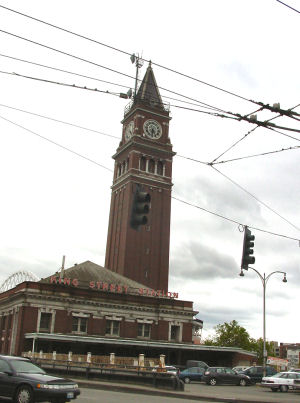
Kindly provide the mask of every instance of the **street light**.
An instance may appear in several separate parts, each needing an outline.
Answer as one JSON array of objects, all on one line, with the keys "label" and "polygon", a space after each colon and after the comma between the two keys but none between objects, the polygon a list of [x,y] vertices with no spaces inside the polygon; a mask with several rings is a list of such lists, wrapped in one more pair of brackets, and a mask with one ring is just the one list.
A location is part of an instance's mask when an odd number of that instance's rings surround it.
[{"label": "street light", "polygon": [[[282,282],[287,283],[286,272],[280,271],[276,271],[272,272],[267,276],[266,277],[265,272],[262,276],[257,270],[251,267],[247,267],[250,269],[254,271],[258,275],[261,280],[263,287],[263,376],[266,376],[266,360],[267,356],[266,345],[266,310],[265,312],[266,286],[268,281],[271,276],[276,273],[280,273],[284,275]],[[243,277],[244,275],[243,269],[241,269],[240,276]]]}]

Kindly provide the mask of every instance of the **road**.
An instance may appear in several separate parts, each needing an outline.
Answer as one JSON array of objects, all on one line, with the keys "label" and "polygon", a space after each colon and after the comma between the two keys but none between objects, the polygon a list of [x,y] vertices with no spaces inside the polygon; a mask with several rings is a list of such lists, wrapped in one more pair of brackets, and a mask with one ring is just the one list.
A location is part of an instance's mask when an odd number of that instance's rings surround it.
[{"label": "road", "polygon": [[[287,393],[278,392],[274,393],[267,389],[264,389],[258,386],[243,387],[235,386],[220,386],[212,387],[207,385],[196,383],[185,385],[185,392],[169,392],[174,394],[174,397],[160,396],[148,394],[132,393],[102,390],[91,388],[81,388],[81,395],[76,401],[76,403],[91,403],[95,402],[116,403],[162,403],[181,402],[178,398],[180,394],[184,394],[181,400],[191,402],[201,401],[206,403],[213,400],[215,403],[226,402],[243,402],[252,401],[257,403],[261,402],[272,403],[299,403],[300,399],[300,392],[290,391]],[[156,388],[155,393],[161,393]],[[152,390],[145,390],[150,394]],[[162,394],[167,390],[161,390]]]}]

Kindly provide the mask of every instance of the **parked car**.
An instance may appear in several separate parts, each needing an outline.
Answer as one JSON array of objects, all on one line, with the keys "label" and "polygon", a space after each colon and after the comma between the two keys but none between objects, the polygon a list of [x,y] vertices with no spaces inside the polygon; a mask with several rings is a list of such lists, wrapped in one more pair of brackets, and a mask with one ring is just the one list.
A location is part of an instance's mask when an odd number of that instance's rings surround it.
[{"label": "parked car", "polygon": [[157,365],[157,367],[156,365],[152,371],[153,372],[166,372],[174,375],[178,375],[179,371],[175,366],[169,366],[161,367]]},{"label": "parked car", "polygon": [[[253,366],[249,367],[245,370],[240,373],[246,375],[251,378],[252,383],[258,383],[262,381],[263,375],[263,366]],[[271,366],[266,366],[266,376],[272,376],[276,374],[278,372]]]},{"label": "parked car", "polygon": [[200,367],[190,367],[180,372],[179,377],[182,380],[186,383],[190,383],[192,381],[201,381],[202,379],[202,377],[205,371],[205,369]]},{"label": "parked car", "polygon": [[293,368],[288,371],[289,372],[296,372],[300,373],[300,369],[298,368]]},{"label": "parked car", "polygon": [[71,380],[49,375],[42,369],[26,358],[0,355],[0,396],[13,399],[17,403],[46,402],[61,403],[69,402],[73,399],[76,399],[80,392],[77,384]]},{"label": "parked car", "polygon": [[186,363],[186,368],[195,367],[207,368],[209,367],[208,364],[203,361],[193,360],[187,360]]},{"label": "parked car", "polygon": [[238,366],[231,368],[236,372],[241,372],[248,368],[248,366]]},{"label": "parked car", "polygon": [[263,377],[262,379],[261,386],[271,388],[272,392],[276,392],[279,390],[282,392],[287,392],[289,388],[290,389],[300,389],[300,373],[298,372],[279,372],[273,376]]},{"label": "parked car", "polygon": [[251,385],[251,379],[246,375],[239,373],[235,372],[233,369],[225,367],[210,367],[206,369],[202,379],[206,384],[214,386],[217,384],[233,384],[242,386]]}]

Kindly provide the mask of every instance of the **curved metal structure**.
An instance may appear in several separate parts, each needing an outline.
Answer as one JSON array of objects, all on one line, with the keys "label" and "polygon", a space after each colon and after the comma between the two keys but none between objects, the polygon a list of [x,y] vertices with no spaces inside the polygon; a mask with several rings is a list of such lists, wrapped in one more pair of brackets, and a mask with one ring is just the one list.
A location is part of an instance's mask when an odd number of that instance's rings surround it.
[{"label": "curved metal structure", "polygon": [[0,292],[3,292],[15,287],[17,285],[25,281],[35,281],[35,282],[40,280],[40,278],[30,271],[21,270],[17,272],[8,277],[1,285],[0,288]]}]

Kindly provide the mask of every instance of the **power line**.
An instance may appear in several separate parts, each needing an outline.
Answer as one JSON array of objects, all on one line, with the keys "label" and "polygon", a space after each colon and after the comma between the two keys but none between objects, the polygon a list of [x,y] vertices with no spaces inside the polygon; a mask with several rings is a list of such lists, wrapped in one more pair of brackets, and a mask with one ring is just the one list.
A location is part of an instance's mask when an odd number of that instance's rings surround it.
[{"label": "power line", "polygon": [[108,81],[93,77],[77,73],[62,69],[51,66],[46,65],[35,62],[22,59],[7,55],[1,54],[0,55],[0,56],[25,63],[41,67],[48,69],[65,73],[93,80],[116,86],[129,89],[128,88],[128,86]]},{"label": "power line", "polygon": [[274,0],[289,8],[298,13],[300,13],[300,11],[299,11],[285,3],[279,0]]},{"label": "power line", "polygon": [[[81,129],[99,134],[116,139],[120,141],[120,137],[109,134],[93,129],[78,125],[73,123],[60,120],[47,116],[28,111],[18,108],[3,104],[0,104],[0,106],[17,111],[35,116],[50,120],[55,122],[64,124]],[[232,159],[223,161],[215,162],[216,159],[212,162],[201,161],[197,159],[179,154],[176,154],[176,156],[181,158],[209,166],[224,163],[255,157],[268,155],[269,154],[277,153],[294,149],[299,148],[299,146],[293,146],[295,147],[290,147],[268,152],[261,153],[254,155],[249,156],[239,157]],[[252,131],[256,129],[255,127]],[[242,139],[238,140],[241,141]]]},{"label": "power line", "polygon": [[[0,115],[0,118],[7,122],[8,122],[32,134],[37,136],[42,139],[61,148],[94,164],[111,172],[114,172],[111,169],[87,157],[56,142],[31,130],[8,119],[7,119]],[[176,197],[172,196],[172,198],[187,205],[191,206],[226,220],[240,225],[246,225],[237,221],[208,210],[197,205],[187,202]],[[279,234],[259,229],[248,225],[249,228],[252,228],[263,232],[282,237],[300,242],[300,239],[298,239]]]},{"label": "power line", "polygon": [[[1,54],[0,53],[0,57],[3,57],[18,61],[29,64],[56,71],[62,72],[68,74],[93,80],[117,86],[128,89],[129,86],[104,80],[98,78],[85,75],[54,67],[27,60],[22,59],[7,55]],[[197,106],[202,103],[202,107],[214,110],[218,110],[218,108],[209,105],[202,102],[198,100],[193,101],[198,103],[197,104],[180,99],[176,98],[173,98],[165,95],[161,95],[163,99],[169,99],[173,100],[187,104]],[[190,98],[182,94],[177,93],[177,95],[193,100],[193,98]],[[165,91],[171,92],[173,91],[169,90],[163,88],[157,87]]]},{"label": "power line", "polygon": [[265,203],[263,202],[255,196],[240,185],[236,182],[220,171],[213,166],[212,167],[213,169],[228,180],[236,186],[242,190],[253,198],[268,209],[278,216],[286,222],[292,226],[299,231],[300,231],[300,229],[288,220],[278,213],[273,209]]},{"label": "power line", "polygon": [[37,136],[42,139],[63,149],[90,162],[99,166],[104,169],[109,170],[107,171],[114,172],[111,169],[77,152],[68,148],[68,147],[62,145],[58,143],[27,128],[1,116],[0,117],[0,118],[26,131]]},{"label": "power line", "polygon": [[[242,223],[214,212],[204,208],[197,205],[178,198],[174,196],[171,197],[171,198],[184,204],[198,209],[210,214],[218,217],[233,223],[244,226],[246,225]],[[280,237],[286,238],[292,240],[296,240],[294,241],[300,242],[300,240],[299,239],[280,234],[272,232],[255,227],[248,225],[247,226],[250,228],[266,233]]]},{"label": "power line", "polygon": [[[49,26],[76,36],[81,38],[92,42],[108,48],[121,53],[131,56],[131,53],[109,45],[105,44],[104,43],[74,32],[42,20],[28,15],[1,5],[0,6],[3,8],[14,13],[18,14],[36,21]],[[161,68],[187,78],[205,85],[223,92],[233,96],[244,100],[248,102],[254,103],[258,103],[254,101],[230,91],[223,89],[222,88],[193,77],[162,65],[151,61],[153,65],[155,65]],[[149,63],[150,61],[141,57],[140,59]],[[6,31],[1,31],[4,32]]]},{"label": "power line", "polygon": [[81,38],[95,43],[108,48],[119,52],[130,56],[132,54],[127,52],[109,45],[103,43],[85,36],[83,35],[78,34],[74,32],[50,23],[44,21],[39,19],[9,8],[2,5],[0,5],[0,7],[7,10],[33,20],[60,30],[76,36]]},{"label": "power line", "polygon": [[119,74],[132,79],[136,78],[125,73],[120,72],[114,69],[99,64],[80,57],[78,56],[73,55],[67,52],[62,51],[57,49],[26,38],[20,36],[1,29],[0,28],[0,32],[4,33],[6,34],[17,38],[28,42],[45,48],[59,53],[73,58],[82,61],[108,70],[117,74]]},{"label": "power line", "polygon": [[60,82],[48,80],[30,76],[28,76],[14,72],[13,73],[5,71],[0,71],[0,73],[5,74],[16,76],[42,82],[54,84],[78,89],[86,90],[96,92],[117,96],[123,98],[127,98],[129,97],[125,94],[119,93],[114,93],[107,90],[99,90],[96,88],[91,88],[84,86],[80,86],[73,84],[62,83]]},{"label": "power line", "polygon": [[18,111],[35,116],[50,120],[56,122],[68,125],[81,129],[99,134],[120,140],[120,137],[109,134],[92,129],[88,128],[68,122],[60,120],[43,115],[28,111],[10,106],[2,104],[0,104],[0,106]]},{"label": "power line", "polygon": [[229,162],[252,158],[260,156],[264,156],[281,152],[291,150],[300,148],[300,146],[292,146],[294,147],[283,148],[279,150],[270,151],[247,156],[240,157],[234,158],[228,160],[218,161],[213,163],[209,163],[210,166],[218,164],[223,164]]},{"label": "power line", "polygon": [[[233,148],[240,142],[245,139],[248,135],[259,127],[260,126],[256,126],[256,127],[247,132],[242,138],[237,141],[223,152],[211,162],[213,163],[219,159],[222,156]],[[275,131],[287,137],[291,138],[295,140],[300,141],[300,140],[284,133],[274,130]],[[279,115],[278,115],[267,120],[267,121],[271,122],[270,121],[278,118],[282,116],[280,113]],[[289,109],[290,111],[300,106],[300,104],[297,104],[297,105]],[[262,109],[260,107],[260,109],[258,111]]]},{"label": "power line", "polygon": [[[96,66],[110,71],[114,73],[119,74],[131,79],[135,80],[135,77],[131,76],[127,74],[111,68],[91,61],[71,54],[60,50],[40,43],[20,36],[0,29],[0,32],[10,35],[17,38],[39,46],[44,47],[48,49],[59,53],[76,59]],[[212,109],[226,113],[225,111],[217,107],[215,107],[195,99],[184,95],[179,93],[162,87],[157,87],[160,89],[168,92],[196,102]]]}]

